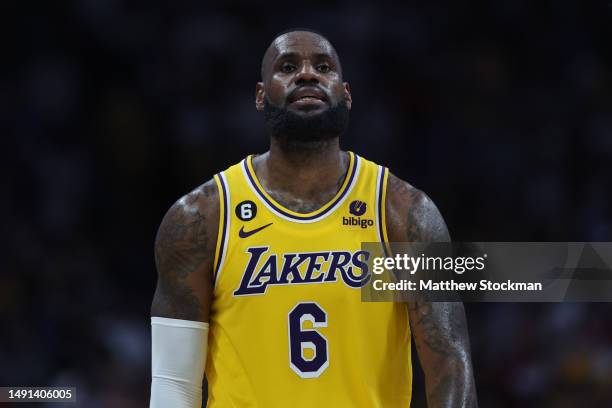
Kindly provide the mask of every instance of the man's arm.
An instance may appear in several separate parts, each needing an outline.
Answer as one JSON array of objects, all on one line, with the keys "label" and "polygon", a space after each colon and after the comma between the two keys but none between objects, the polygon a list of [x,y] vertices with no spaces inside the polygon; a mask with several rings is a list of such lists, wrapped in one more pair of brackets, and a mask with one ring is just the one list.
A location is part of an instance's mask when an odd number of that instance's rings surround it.
[{"label": "man's arm", "polygon": [[202,407],[202,382],[207,350],[208,325],[213,286],[213,267],[219,220],[219,194],[215,181],[211,180],[177,201],[166,214],[158,231],[155,244],[155,256],[158,275],[158,281],[151,309],[152,337],[152,359],[151,408],[173,407],[178,408],[189,408]]},{"label": "man's arm", "polygon": [[[411,328],[419,358],[425,374],[428,407],[477,407],[477,399],[472,367],[468,332],[463,304],[459,302],[434,302],[419,301],[407,303]],[[450,238],[445,222],[435,205],[424,193],[390,174],[388,183],[386,208],[389,239],[393,242],[449,242]]]},{"label": "man's arm", "polygon": [[217,236],[219,215],[219,200],[217,187],[213,179],[176,201],[169,210],[162,221],[158,231],[155,243],[155,258],[158,275],[158,281],[151,309],[151,316],[208,322],[210,305],[212,294],[212,273]]}]

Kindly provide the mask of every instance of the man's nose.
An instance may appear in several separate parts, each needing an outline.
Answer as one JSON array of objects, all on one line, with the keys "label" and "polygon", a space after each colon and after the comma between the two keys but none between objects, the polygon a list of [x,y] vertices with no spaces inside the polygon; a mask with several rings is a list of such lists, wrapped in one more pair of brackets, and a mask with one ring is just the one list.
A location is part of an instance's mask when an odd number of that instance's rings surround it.
[{"label": "man's nose", "polygon": [[296,84],[311,83],[318,83],[318,73],[312,64],[308,62],[304,62],[306,63],[302,64],[296,76]]}]

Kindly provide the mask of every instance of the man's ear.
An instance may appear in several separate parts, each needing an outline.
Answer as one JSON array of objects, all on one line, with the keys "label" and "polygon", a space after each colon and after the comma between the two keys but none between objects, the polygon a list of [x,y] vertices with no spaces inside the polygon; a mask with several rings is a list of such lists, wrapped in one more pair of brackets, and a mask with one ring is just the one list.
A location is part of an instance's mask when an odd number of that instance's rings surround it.
[{"label": "man's ear", "polygon": [[256,86],[255,103],[257,111],[261,111],[260,112],[264,110],[264,101],[265,95],[263,82],[257,82]]},{"label": "man's ear", "polygon": [[347,81],[343,83],[344,87],[344,99],[346,103],[349,110],[351,109],[352,105],[352,98],[350,90],[350,87]]}]

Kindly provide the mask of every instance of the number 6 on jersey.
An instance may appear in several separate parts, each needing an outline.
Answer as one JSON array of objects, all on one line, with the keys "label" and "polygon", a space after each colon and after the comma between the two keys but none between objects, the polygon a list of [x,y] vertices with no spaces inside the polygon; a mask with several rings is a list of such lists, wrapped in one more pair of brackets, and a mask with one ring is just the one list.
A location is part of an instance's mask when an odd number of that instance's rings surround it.
[{"label": "number 6 on jersey", "polygon": [[[306,321],[311,322],[314,328],[327,327],[327,314],[319,305],[313,302],[298,303],[290,312],[288,317],[289,329],[289,361],[291,369],[297,373],[301,378],[314,378],[319,377],[329,364],[329,359],[327,339],[315,329],[304,329],[302,324]],[[307,349],[311,349],[313,353],[312,358],[306,358],[303,351]]]}]

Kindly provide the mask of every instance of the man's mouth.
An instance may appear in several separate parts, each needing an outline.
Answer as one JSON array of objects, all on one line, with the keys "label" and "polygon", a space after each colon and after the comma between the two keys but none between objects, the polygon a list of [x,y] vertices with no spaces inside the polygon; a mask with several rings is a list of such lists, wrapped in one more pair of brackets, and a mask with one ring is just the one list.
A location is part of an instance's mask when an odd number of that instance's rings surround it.
[{"label": "man's mouth", "polygon": [[315,97],[307,96],[303,96],[305,97],[301,97],[292,102],[293,103],[313,103],[311,102],[323,103],[323,100],[319,98]]},{"label": "man's mouth", "polygon": [[289,100],[290,103],[298,102],[299,101],[305,103],[310,102],[321,101],[325,102],[327,99],[325,93],[319,89],[314,87],[302,87],[297,89],[290,95]]}]

